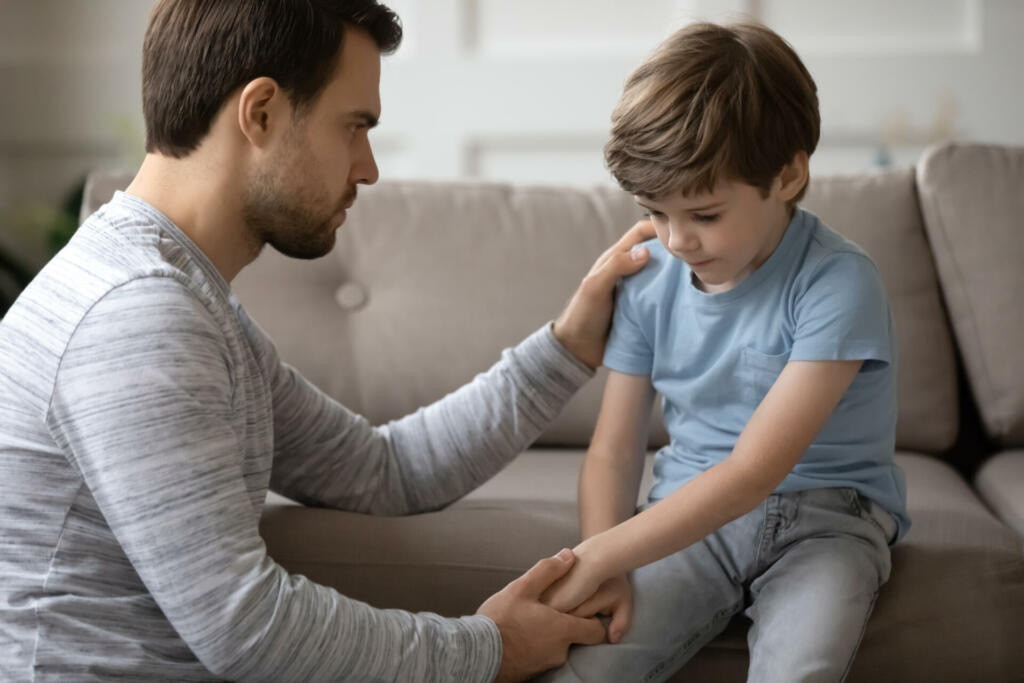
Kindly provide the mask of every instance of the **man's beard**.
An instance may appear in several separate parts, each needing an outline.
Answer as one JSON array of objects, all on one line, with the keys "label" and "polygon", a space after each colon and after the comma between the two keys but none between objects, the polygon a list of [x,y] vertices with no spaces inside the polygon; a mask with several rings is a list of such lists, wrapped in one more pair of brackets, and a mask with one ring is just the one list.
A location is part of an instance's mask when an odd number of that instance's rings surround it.
[{"label": "man's beard", "polygon": [[250,234],[260,247],[267,243],[285,256],[302,259],[315,259],[330,253],[335,243],[335,232],[338,225],[334,223],[335,212],[318,213],[312,208],[319,204],[308,199],[299,192],[289,193],[282,191],[282,183],[276,183],[266,175],[261,174],[254,178],[246,187],[243,198],[243,219]]}]

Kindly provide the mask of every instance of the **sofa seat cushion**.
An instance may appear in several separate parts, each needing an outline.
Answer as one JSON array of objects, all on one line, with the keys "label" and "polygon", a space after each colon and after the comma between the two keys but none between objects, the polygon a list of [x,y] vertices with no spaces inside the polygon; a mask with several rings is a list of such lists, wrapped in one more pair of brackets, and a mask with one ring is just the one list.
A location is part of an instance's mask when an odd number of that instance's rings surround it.
[{"label": "sofa seat cushion", "polygon": [[[574,545],[580,537],[576,510],[576,482],[584,451],[537,450],[526,453],[478,490],[442,511],[401,518],[372,517],[336,511],[290,506],[267,506],[261,527],[271,556],[290,570],[374,605],[453,615],[473,613],[484,599],[529,568],[537,559]],[[919,681],[1010,680],[1024,669],[1024,649],[1019,646],[1024,619],[1024,555],[1018,535],[997,520],[951,467],[929,456],[901,453],[896,458],[907,474],[911,531],[893,550],[893,576],[880,595],[849,681]],[[740,617],[675,678],[681,681],[743,681],[747,667],[746,618]]]},{"label": "sofa seat cushion", "polygon": [[952,144],[928,150],[917,168],[920,201],[945,297],[970,382],[988,433],[1006,446],[1024,445],[1024,353],[1024,309],[1019,299],[1024,282],[1024,148],[970,144]]},{"label": "sofa seat cushion", "polygon": [[976,488],[983,499],[1001,520],[1012,528],[1024,539],[1024,451],[1018,450],[998,454],[987,460],[977,473],[975,479]]}]

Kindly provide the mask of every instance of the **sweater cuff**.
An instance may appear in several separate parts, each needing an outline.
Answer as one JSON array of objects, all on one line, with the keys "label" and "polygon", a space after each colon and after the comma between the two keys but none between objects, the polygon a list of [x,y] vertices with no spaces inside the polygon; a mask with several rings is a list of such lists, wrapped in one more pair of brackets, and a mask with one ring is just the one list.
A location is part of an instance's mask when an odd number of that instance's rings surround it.
[{"label": "sweater cuff", "polygon": [[492,683],[498,675],[502,658],[502,642],[499,629],[493,620],[485,616],[478,615],[458,618],[460,623],[466,649],[462,654],[462,659],[466,664],[466,669],[457,680],[484,683]]},{"label": "sweater cuff", "polygon": [[516,349],[518,358],[528,358],[532,360],[532,366],[523,370],[535,372],[549,378],[558,380],[560,384],[571,389],[570,393],[574,393],[597,373],[582,362],[559,342],[553,331],[553,321],[551,321],[525,339]]}]

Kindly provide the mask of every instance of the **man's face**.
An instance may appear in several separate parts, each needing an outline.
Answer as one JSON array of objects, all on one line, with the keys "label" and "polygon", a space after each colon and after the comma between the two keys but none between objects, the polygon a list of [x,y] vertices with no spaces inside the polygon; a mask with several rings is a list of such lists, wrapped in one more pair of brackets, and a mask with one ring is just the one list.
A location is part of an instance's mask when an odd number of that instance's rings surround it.
[{"label": "man's face", "polygon": [[380,116],[380,53],[372,38],[362,30],[347,28],[338,68],[321,95],[287,123],[287,128],[275,141],[248,179],[243,198],[243,213],[246,226],[261,244],[268,243],[283,254],[298,258],[317,258],[330,252],[334,245],[336,229],[344,222],[347,210],[355,200],[357,184],[373,184],[379,177],[367,134]]},{"label": "man's face", "polygon": [[774,188],[766,199],[758,188],[742,182],[719,181],[712,192],[686,196],[678,192],[651,200],[635,195],[636,201],[647,210],[660,240],[670,253],[688,264],[706,292],[723,292],[733,288],[766,261],[781,240],[790,219],[786,203],[775,196]]}]

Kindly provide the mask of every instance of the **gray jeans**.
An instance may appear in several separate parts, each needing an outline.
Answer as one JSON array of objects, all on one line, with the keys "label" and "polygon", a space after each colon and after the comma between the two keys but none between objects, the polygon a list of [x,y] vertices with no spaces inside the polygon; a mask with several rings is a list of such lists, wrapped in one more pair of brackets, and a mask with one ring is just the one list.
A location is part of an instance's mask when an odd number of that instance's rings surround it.
[{"label": "gray jeans", "polygon": [[725,628],[732,617],[743,610],[753,623],[748,632],[750,659],[748,682],[842,681],[847,674],[881,585],[887,581],[890,571],[889,541],[895,536],[896,524],[889,514],[851,488],[831,488],[772,495],[751,512],[731,522],[692,546],[634,571],[631,576],[634,592],[633,625],[620,643],[571,648],[567,664],[536,679],[547,683],[575,681],[627,683],[665,681]]}]

